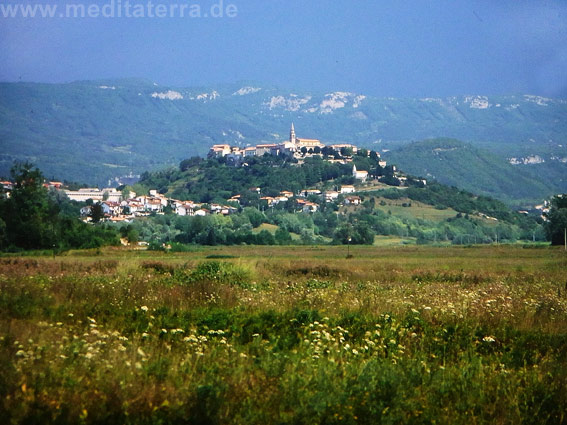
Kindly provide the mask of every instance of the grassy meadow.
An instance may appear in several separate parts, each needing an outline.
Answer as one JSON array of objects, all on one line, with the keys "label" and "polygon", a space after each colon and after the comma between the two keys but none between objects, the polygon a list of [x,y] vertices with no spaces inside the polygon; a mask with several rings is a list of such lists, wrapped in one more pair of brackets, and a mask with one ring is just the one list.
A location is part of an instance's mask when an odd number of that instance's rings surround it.
[{"label": "grassy meadow", "polygon": [[345,246],[235,247],[195,248],[194,252],[168,253],[117,249],[69,252],[63,256],[0,256],[0,416],[4,424],[139,424],[344,424],[567,424],[567,253],[556,248],[511,246],[453,247],[396,246],[350,246],[350,259]]}]

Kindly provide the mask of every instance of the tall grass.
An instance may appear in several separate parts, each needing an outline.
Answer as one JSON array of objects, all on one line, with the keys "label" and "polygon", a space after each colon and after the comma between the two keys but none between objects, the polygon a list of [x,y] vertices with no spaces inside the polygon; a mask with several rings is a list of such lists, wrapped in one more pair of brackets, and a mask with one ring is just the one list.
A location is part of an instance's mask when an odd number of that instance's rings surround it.
[{"label": "tall grass", "polygon": [[565,285],[566,256],[558,250],[504,248],[461,249],[433,248],[384,249],[353,247],[354,258],[346,259],[340,247],[225,248],[183,253],[138,253],[109,250],[96,257],[75,255],[55,258],[0,258],[0,415],[6,423],[183,423],[209,424],[326,423],[561,424],[567,422],[567,295]]}]

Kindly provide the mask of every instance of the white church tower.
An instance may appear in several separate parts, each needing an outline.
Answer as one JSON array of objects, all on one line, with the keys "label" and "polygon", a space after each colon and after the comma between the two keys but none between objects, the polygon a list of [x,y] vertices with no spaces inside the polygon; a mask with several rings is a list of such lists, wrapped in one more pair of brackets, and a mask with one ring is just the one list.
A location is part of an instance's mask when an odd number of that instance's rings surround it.
[{"label": "white church tower", "polygon": [[296,142],[296,136],[293,122],[291,125],[290,136],[290,143],[294,144],[295,146]]}]

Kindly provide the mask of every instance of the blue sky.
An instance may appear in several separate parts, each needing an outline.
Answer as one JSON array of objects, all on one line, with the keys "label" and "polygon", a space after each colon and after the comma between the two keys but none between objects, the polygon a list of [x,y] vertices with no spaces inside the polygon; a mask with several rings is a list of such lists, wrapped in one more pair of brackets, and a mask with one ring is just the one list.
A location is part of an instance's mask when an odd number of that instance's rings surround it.
[{"label": "blue sky", "polygon": [[[66,82],[77,80],[126,77],[142,77],[167,85],[187,86],[229,83],[246,80],[293,89],[317,91],[344,90],[378,96],[412,97],[417,96],[446,96],[464,94],[513,94],[524,93],[567,98],[567,1],[525,0],[405,0],[223,0],[224,9],[231,4],[238,10],[233,17],[97,18],[0,18],[0,81]],[[178,0],[177,4],[199,5],[203,15],[221,0]],[[78,0],[74,3],[106,5],[111,1]],[[17,0],[0,0],[0,4],[18,5]],[[168,0],[153,0],[154,5],[175,3]],[[133,4],[147,5],[147,0],[129,0]],[[66,1],[51,2],[63,8]],[[20,4],[35,4],[29,0]]]}]

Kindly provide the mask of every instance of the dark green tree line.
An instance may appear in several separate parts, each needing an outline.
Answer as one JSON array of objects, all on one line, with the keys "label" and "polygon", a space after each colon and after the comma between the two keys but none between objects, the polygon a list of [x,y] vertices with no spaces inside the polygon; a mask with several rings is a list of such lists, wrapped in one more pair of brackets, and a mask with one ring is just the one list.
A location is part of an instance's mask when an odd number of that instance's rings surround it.
[{"label": "dark green tree line", "polygon": [[44,178],[40,170],[29,163],[14,163],[11,172],[11,176],[14,186],[9,196],[4,193],[0,198],[0,250],[21,250],[42,249],[63,250],[73,248],[88,248],[117,243],[117,232],[104,226],[90,226],[78,220],[75,208],[65,196],[59,196],[59,193],[51,193],[43,186]]},{"label": "dark green tree line", "polygon": [[552,245],[561,245],[565,244],[565,234],[567,227],[567,195],[558,195],[552,199],[550,211],[547,216],[548,220],[545,226],[547,238],[550,240]]}]

